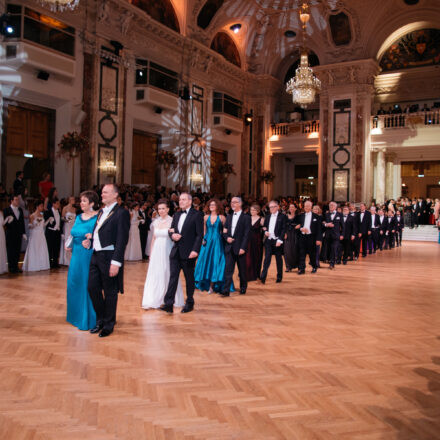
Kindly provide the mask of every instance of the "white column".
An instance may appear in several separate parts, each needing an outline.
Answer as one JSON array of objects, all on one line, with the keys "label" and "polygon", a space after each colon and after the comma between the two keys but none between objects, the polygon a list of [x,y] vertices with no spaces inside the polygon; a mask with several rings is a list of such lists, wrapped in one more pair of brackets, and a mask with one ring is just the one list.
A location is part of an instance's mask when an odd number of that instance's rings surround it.
[{"label": "white column", "polygon": [[379,149],[377,152],[377,166],[376,164],[377,171],[376,194],[376,203],[383,203],[385,200],[385,173],[386,169],[385,158],[385,149]]},{"label": "white column", "polygon": [[394,155],[392,154],[387,154],[386,159],[386,174],[385,195],[385,199],[388,200],[394,197]]}]

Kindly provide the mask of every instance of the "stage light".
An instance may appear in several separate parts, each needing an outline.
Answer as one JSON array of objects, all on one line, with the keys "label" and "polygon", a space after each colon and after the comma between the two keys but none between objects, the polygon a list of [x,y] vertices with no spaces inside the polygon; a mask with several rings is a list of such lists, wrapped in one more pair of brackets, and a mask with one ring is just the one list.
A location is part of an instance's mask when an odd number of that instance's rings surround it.
[{"label": "stage light", "polygon": [[242,26],[241,25],[241,24],[237,23],[238,24],[235,24],[231,26],[230,27],[230,28],[236,35],[240,30]]}]

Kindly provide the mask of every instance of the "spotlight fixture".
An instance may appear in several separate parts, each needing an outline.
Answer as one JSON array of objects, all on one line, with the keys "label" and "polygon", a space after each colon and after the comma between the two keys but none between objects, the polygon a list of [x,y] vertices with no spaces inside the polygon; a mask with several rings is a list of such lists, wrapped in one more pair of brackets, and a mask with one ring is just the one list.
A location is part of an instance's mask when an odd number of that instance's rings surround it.
[{"label": "spotlight fixture", "polygon": [[229,129],[225,129],[225,134],[227,135],[229,135],[233,132]]},{"label": "spotlight fixture", "polygon": [[296,32],[292,30],[286,30],[284,33],[285,37],[288,38],[294,38],[296,36]]},{"label": "spotlight fixture", "polygon": [[154,106],[154,110],[156,114],[161,114],[163,110],[161,107],[156,106],[155,108]]},{"label": "spotlight fixture", "polygon": [[245,125],[250,125],[253,121],[253,115],[250,113],[246,113],[244,117]]},{"label": "spotlight fixture", "polygon": [[233,24],[230,28],[234,33],[238,33],[240,30],[242,26],[241,24],[237,23],[235,24]]},{"label": "spotlight fixture", "polygon": [[19,31],[19,26],[16,25],[18,24],[10,14],[3,14],[0,18],[0,34],[4,36],[6,37],[4,38],[11,38],[18,37]]},{"label": "spotlight fixture", "polygon": [[37,78],[43,80],[43,81],[47,81],[49,78],[50,74],[48,72],[41,70],[39,70],[37,74]]}]

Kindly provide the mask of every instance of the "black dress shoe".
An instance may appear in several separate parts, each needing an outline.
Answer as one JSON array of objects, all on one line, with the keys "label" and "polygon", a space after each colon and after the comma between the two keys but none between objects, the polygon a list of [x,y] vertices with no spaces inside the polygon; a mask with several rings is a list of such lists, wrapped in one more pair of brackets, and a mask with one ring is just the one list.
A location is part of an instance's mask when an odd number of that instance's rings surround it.
[{"label": "black dress shoe", "polygon": [[298,270],[298,275],[300,275],[305,274],[305,270],[303,268],[302,270]]},{"label": "black dress shoe", "polygon": [[103,326],[99,324],[98,323],[95,327],[90,330],[91,335],[92,334],[95,334],[101,331],[99,330],[102,330]]},{"label": "black dress shoe", "polygon": [[312,269],[311,273],[316,273],[317,272],[317,268],[316,267]]},{"label": "black dress shoe", "polygon": [[229,297],[230,295],[230,293],[228,292],[219,292],[219,295],[223,297]]},{"label": "black dress shoe", "polygon": [[193,311],[194,307],[191,305],[187,305],[187,304],[182,308],[181,313],[188,313],[192,311]]},{"label": "black dress shoe", "polygon": [[345,259],[343,262],[343,265],[346,265],[347,263],[347,261]]},{"label": "black dress shoe", "polygon": [[173,314],[173,306],[171,305],[161,305],[159,309],[166,312],[171,314],[172,312]]},{"label": "black dress shoe", "polygon": [[106,328],[102,329],[100,333],[99,332],[99,337],[106,337],[110,335],[113,331],[114,330],[104,329]]},{"label": "black dress shoe", "polygon": [[266,278],[260,278],[261,283],[264,284],[265,284],[266,280]]},{"label": "black dress shoe", "polygon": [[281,283],[282,281],[282,279],[281,278],[277,278],[276,281],[276,283]]},{"label": "black dress shoe", "polygon": [[332,270],[334,269],[334,265],[332,264],[330,264],[329,269]]},{"label": "black dress shoe", "polygon": [[246,288],[241,288],[240,291],[241,296],[242,295],[246,294]]},{"label": "black dress shoe", "polygon": [[291,272],[291,269],[286,269],[285,272],[287,273]]}]

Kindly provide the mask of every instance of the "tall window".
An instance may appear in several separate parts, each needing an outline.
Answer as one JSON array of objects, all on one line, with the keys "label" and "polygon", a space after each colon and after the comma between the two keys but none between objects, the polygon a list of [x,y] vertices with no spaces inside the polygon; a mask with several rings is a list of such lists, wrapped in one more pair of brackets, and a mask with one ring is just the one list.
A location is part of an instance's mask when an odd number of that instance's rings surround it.
[{"label": "tall window", "polygon": [[140,86],[143,85],[150,85],[172,93],[178,95],[179,91],[179,82],[177,73],[160,65],[147,60],[137,59],[136,62],[137,65],[135,77],[135,84]]},{"label": "tall window", "polygon": [[238,118],[242,118],[242,102],[226,94],[219,92],[214,92],[213,107],[213,113],[225,113]]}]

